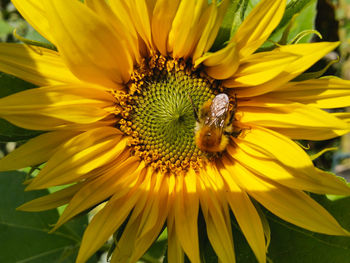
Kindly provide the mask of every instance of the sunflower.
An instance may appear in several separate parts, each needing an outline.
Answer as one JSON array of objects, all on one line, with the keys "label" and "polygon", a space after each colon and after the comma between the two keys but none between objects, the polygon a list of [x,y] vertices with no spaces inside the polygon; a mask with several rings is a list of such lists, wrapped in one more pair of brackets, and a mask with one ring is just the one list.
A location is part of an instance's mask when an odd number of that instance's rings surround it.
[{"label": "sunflower", "polygon": [[20,127],[46,132],[28,141],[0,161],[1,171],[12,170],[45,163],[38,175],[28,181],[27,191],[62,185],[69,185],[63,189],[25,204],[19,208],[26,211],[40,211],[68,204],[53,230],[77,215],[103,202],[103,207],[92,219],[84,234],[76,262],[84,262],[102,246],[123,225],[110,262],[136,262],[156,239],[165,225],[168,232],[168,262],[184,262],[184,254],[191,262],[200,263],[198,218],[203,216],[208,238],[220,262],[235,262],[230,213],[234,215],[242,232],[259,262],[266,262],[268,226],[256,208],[257,202],[282,219],[305,229],[331,235],[349,235],[330,214],[306,193],[350,195],[350,188],[334,175],[316,168],[307,154],[294,140],[323,140],[346,134],[349,130],[346,115],[329,113],[323,109],[349,106],[350,82],[333,77],[300,81],[291,81],[340,44],[327,42],[303,44],[280,45],[269,51],[256,52],[280,22],[286,6],[286,0],[262,0],[251,12],[225,46],[217,51],[210,51],[224,17],[229,1],[142,0],[102,1],[98,0],[72,1],[50,0],[45,1],[23,0],[12,0],[16,7],[30,24],[56,47],[52,49],[32,45],[0,43],[0,70],[35,84],[40,87],[22,91],[0,99],[0,117]]}]

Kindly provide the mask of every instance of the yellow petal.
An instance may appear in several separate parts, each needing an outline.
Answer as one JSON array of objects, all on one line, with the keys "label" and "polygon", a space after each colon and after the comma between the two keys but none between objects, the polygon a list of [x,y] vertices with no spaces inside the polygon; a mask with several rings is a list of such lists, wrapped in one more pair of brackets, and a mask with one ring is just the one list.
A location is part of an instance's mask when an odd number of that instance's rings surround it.
[{"label": "yellow petal", "polygon": [[[141,61],[138,43],[138,37],[135,29],[131,23],[131,20],[126,11],[119,6],[117,14],[113,10],[111,5],[110,7],[106,1],[94,0],[85,0],[84,3],[98,15],[102,19],[104,19],[105,23],[111,26],[115,32],[119,35],[121,39],[125,39],[128,44],[125,48],[128,49],[130,54],[133,54],[137,61]],[[117,1],[109,1],[114,3]]]},{"label": "yellow petal", "polygon": [[198,227],[197,225],[199,209],[199,201],[198,196],[196,192],[196,173],[191,169],[184,179],[183,176],[178,176],[176,184],[176,191],[174,199],[175,223],[176,235],[180,242],[183,249],[191,262],[196,263],[200,263],[199,247],[198,236]]},{"label": "yellow petal", "polygon": [[[218,177],[221,177],[217,171],[208,167],[208,171],[202,171],[199,179],[198,177],[198,192],[199,194],[201,207],[206,224],[208,237],[213,248],[221,262],[235,262],[235,258],[233,246],[233,240],[230,219],[227,205],[220,193],[224,192],[223,185],[221,189],[217,189],[218,186],[216,180],[221,181]],[[221,182],[219,182],[220,186]]]},{"label": "yellow petal", "polygon": [[71,200],[55,225],[53,231],[72,218],[82,212],[106,200],[111,196],[118,192],[122,195],[128,192],[128,188],[133,184],[144,167],[144,165],[139,165],[139,160],[135,157],[130,157],[126,161],[114,165],[116,166],[105,174],[85,183],[83,187],[79,190]]},{"label": "yellow petal", "polygon": [[84,184],[83,183],[79,183],[74,185],[55,192],[51,194],[35,199],[24,204],[17,208],[17,210],[25,211],[29,211],[33,212],[38,211],[43,211],[51,209],[56,208],[65,204],[69,203],[73,196],[82,188]]},{"label": "yellow petal", "polygon": [[132,209],[142,196],[142,192],[135,188],[130,190],[127,194],[117,199],[114,199],[108,202],[106,206],[94,216],[84,233],[78,256],[76,260],[77,263],[82,263],[86,262],[88,258],[96,252],[115,232],[126,219]]},{"label": "yellow petal", "polygon": [[175,192],[177,177],[176,175],[172,174],[168,176],[169,180],[168,182],[169,188],[169,206],[170,204],[169,214],[167,218],[167,225],[168,241],[167,258],[169,263],[184,263],[184,253],[177,235],[175,224],[175,218],[174,201],[176,193]]},{"label": "yellow petal", "polygon": [[269,130],[257,127],[254,127],[240,139],[235,139],[237,147],[227,146],[228,153],[239,162],[254,173],[289,187],[323,194],[332,193],[340,195],[345,195],[350,194],[350,188],[342,180],[331,174],[315,168],[309,156],[295,143],[291,140],[279,134]]},{"label": "yellow petal", "polygon": [[170,1],[166,0],[158,0],[154,8],[153,13],[151,25],[152,31],[153,40],[156,47],[163,56],[167,56],[167,44],[169,32],[171,28],[173,20],[177,11],[180,1],[181,0],[174,0]]},{"label": "yellow petal", "polygon": [[[126,11],[128,15],[131,19],[133,23],[136,30],[150,51],[153,47],[151,29],[151,21],[154,5],[154,0],[150,1],[151,0],[119,0],[124,7],[126,7]],[[119,12],[121,11],[117,10]]]},{"label": "yellow petal", "polygon": [[248,16],[243,22],[238,29],[231,41],[237,43],[237,48],[239,49],[239,53],[240,57],[245,57],[251,54],[265,42],[269,36],[279,23],[283,15],[285,8],[286,4],[286,0],[277,0],[273,1],[269,0],[262,0],[251,12]]},{"label": "yellow petal", "polygon": [[336,112],[331,114],[338,118],[344,121],[349,124],[350,124],[350,112]]},{"label": "yellow petal", "polygon": [[281,52],[270,51],[272,52],[262,52],[249,56],[248,58],[241,62],[239,68],[233,77],[225,81],[225,85],[231,87],[229,88],[234,88],[259,85],[271,80],[277,77],[277,76],[288,69],[289,64],[297,60],[301,56],[296,54]]},{"label": "yellow petal", "polygon": [[169,215],[167,222],[168,238],[168,243],[167,258],[169,263],[184,263],[184,252],[181,247],[180,242],[177,237],[175,228],[174,223],[174,216],[170,217]]},{"label": "yellow petal", "polygon": [[225,158],[223,160],[226,168],[234,177],[239,186],[243,188],[256,200],[273,213],[286,221],[311,231],[332,235],[349,235],[349,233],[339,225],[335,219],[321,206],[304,192],[298,190],[294,190],[277,184],[273,184],[263,180],[253,174],[236,162],[232,162]]},{"label": "yellow petal", "polygon": [[279,89],[266,95],[267,96],[273,98],[287,99],[292,101],[296,101],[305,104],[322,108],[337,108],[346,107],[350,105],[350,81],[334,77],[325,77],[325,78],[309,80],[297,82],[291,82],[283,86]]},{"label": "yellow petal", "polygon": [[164,224],[164,222],[168,214],[168,199],[167,178],[159,174],[155,178],[155,184],[150,189],[147,200],[141,213],[139,213],[137,217],[134,217],[134,212],[137,212],[137,207],[131,216],[127,225],[120,239],[117,244],[119,250],[114,252],[111,263],[120,262],[118,263],[129,262],[136,262],[147,250],[155,240],[159,234]]},{"label": "yellow petal", "polygon": [[22,120],[24,123],[28,122],[28,117],[34,117],[30,120],[33,126],[38,122],[41,126],[40,117],[46,117],[58,119],[57,124],[62,123],[62,120],[68,122],[84,124],[94,123],[107,117],[110,113],[107,108],[114,108],[114,96],[102,89],[78,85],[63,86],[54,86],[29,89],[0,99],[0,117],[4,118],[16,124]]},{"label": "yellow petal", "polygon": [[39,33],[52,43],[55,44],[54,37],[52,36],[52,32],[48,21],[46,12],[45,7],[43,2],[34,0],[12,0],[12,2],[27,22],[31,24]]},{"label": "yellow petal", "polygon": [[347,123],[324,111],[314,107],[292,102],[275,99],[269,99],[263,97],[241,102],[238,110],[243,112],[242,116],[240,120],[243,123],[248,123],[270,128],[278,131],[294,139],[299,139],[320,140],[327,139],[342,135],[349,131],[349,127]]},{"label": "yellow petal", "polygon": [[[287,167],[273,157],[267,155],[262,158],[261,156],[261,152],[255,152],[250,145],[243,145],[244,141],[238,142],[236,147],[228,146],[227,149],[228,153],[237,161],[252,172],[265,178],[272,180],[290,188],[312,192],[320,194],[337,194],[339,195],[350,194],[350,188],[341,180],[334,175],[320,170],[313,167],[311,163],[304,169],[294,169],[291,167]],[[305,158],[309,157],[304,153]]]},{"label": "yellow petal", "polygon": [[[271,80],[259,85],[248,87],[244,86],[234,90],[238,97],[251,97],[260,95],[271,91],[278,90],[282,86],[302,73],[310,67],[325,55],[331,51],[340,44],[337,42],[322,42],[318,43],[298,44],[288,45],[282,46],[270,52],[281,52],[286,54],[289,53],[294,55],[292,56],[297,56],[298,58],[292,62],[287,65],[281,73],[276,76]],[[228,81],[224,83],[224,86],[229,87],[238,83]]]},{"label": "yellow petal", "polygon": [[257,258],[259,263],[266,263],[266,257],[265,240],[263,226],[259,215],[254,206],[250,200],[248,195],[237,186],[231,175],[225,168],[219,170],[221,175],[223,176],[228,186],[228,190],[226,196],[228,202],[243,233],[253,251]]},{"label": "yellow petal", "polygon": [[14,170],[26,167],[31,166],[37,165],[46,162],[55,153],[60,145],[71,138],[77,135],[77,132],[67,131],[59,131],[57,132],[51,132],[40,135],[30,140],[16,149],[12,152],[1,159],[0,160],[0,170],[5,171]]},{"label": "yellow petal", "polygon": [[27,188],[29,190],[46,188],[57,185],[72,183],[83,178],[86,173],[104,165],[119,155],[125,148],[127,143],[127,139],[123,139],[120,131],[112,127],[100,127],[81,134],[62,144]]},{"label": "yellow petal", "polygon": [[188,58],[192,54],[193,50],[197,43],[200,37],[200,33],[203,31],[203,26],[208,18],[208,14],[206,14],[206,9],[208,11],[209,5],[207,0],[198,0],[196,1],[181,1],[176,14],[174,18],[171,30],[169,33],[168,44],[168,52],[172,52],[174,58]]},{"label": "yellow petal", "polygon": [[61,84],[66,83],[79,83],[80,81],[71,73],[58,53],[52,50],[47,49],[35,46],[30,46],[21,44],[9,43],[0,43],[0,71],[10,74],[40,86]]},{"label": "yellow petal", "polygon": [[195,67],[200,66],[198,65],[202,63],[205,65],[207,74],[212,77],[216,79],[225,79],[229,78],[234,75],[238,67],[239,63],[238,54],[235,42],[233,42],[228,44],[225,48],[213,53],[208,53],[201,57],[195,61]]},{"label": "yellow petal", "polygon": [[70,1],[50,0],[46,2],[47,14],[52,32],[55,38],[57,47],[60,53],[73,73],[81,79],[90,82],[112,87],[116,87],[115,83],[125,83],[129,80],[133,67],[133,59],[128,51],[128,45],[127,40],[120,37],[101,19],[91,10],[82,3],[78,1]]},{"label": "yellow petal", "polygon": [[203,22],[203,26],[200,26],[201,30],[199,39],[192,56],[192,60],[195,61],[211,48],[211,47],[214,42],[221,25],[223,19],[228,6],[229,2],[228,0],[224,0],[219,3],[215,3],[211,4],[204,15],[207,18]]}]

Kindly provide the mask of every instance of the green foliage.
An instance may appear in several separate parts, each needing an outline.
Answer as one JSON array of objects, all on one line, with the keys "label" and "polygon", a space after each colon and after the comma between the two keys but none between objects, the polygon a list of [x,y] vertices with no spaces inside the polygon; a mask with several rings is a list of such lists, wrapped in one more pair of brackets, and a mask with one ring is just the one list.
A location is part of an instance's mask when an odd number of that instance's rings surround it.
[{"label": "green foliage", "polygon": [[[57,210],[53,210],[37,213],[16,211],[15,208],[26,202],[47,194],[47,190],[25,192],[22,183],[25,177],[25,173],[17,172],[5,172],[0,174],[0,251],[0,262],[12,263],[17,262],[40,263],[54,262],[65,263],[73,263],[77,254],[81,240],[82,234],[88,222],[86,217],[80,217],[66,224],[55,232],[51,234],[47,233],[58,219],[58,214]],[[95,255],[89,262],[97,262],[97,258]]]},{"label": "green foliage", "polygon": [[0,40],[5,39],[7,36],[8,35],[12,32],[13,29],[14,28],[5,21],[4,20],[0,20]]},{"label": "green foliage", "polygon": [[[343,263],[350,259],[350,237],[329,236],[310,232],[287,223],[270,214],[268,217],[270,224],[272,235],[271,243],[268,255],[274,262],[296,263],[294,262],[303,263],[315,262],[322,263]],[[322,205],[340,222],[342,226],[348,230],[350,229],[350,210],[348,209],[350,205],[350,197],[335,201],[331,201],[323,196],[315,196],[313,197]]]},{"label": "green foliage", "polygon": [[24,129],[16,126],[3,119],[0,118],[0,142],[16,142],[30,139],[40,134],[42,134],[42,132],[38,131]]},{"label": "green foliage", "polygon": [[[277,263],[281,262],[288,263],[307,263],[311,262],[326,263],[343,263],[350,258],[350,237],[332,236],[314,233],[297,227],[282,220],[265,210],[263,211],[267,216],[271,230],[271,241],[267,254],[269,261]],[[330,201],[324,196],[313,195],[314,199],[327,209],[341,224],[346,229],[350,230],[350,212],[348,208],[350,205],[350,197],[335,201]],[[235,243],[235,251],[237,254],[237,262],[253,263],[257,262],[242,234],[235,223],[236,228],[233,231]]]},{"label": "green foliage", "polygon": [[[277,42],[281,39],[284,31],[295,15],[294,21],[288,36],[287,40],[291,40],[301,32],[314,29],[314,20],[316,16],[316,8],[317,0],[290,0],[288,4],[284,15],[279,26],[274,30],[269,39],[270,41]],[[235,33],[243,21],[250,12],[259,2],[258,0],[244,0],[240,1],[234,0],[230,0],[230,4],[221,26],[217,37],[211,51],[216,51],[223,47]],[[308,34],[298,42],[308,42],[311,38],[313,34]],[[262,47],[272,45],[269,42]]]},{"label": "green foliage", "polygon": [[5,97],[12,94],[25,90],[30,89],[36,87],[36,86],[32,84],[20,79],[10,75],[0,72],[0,98]]},{"label": "green foliage", "polygon": [[[279,25],[271,35],[269,40],[276,42],[280,40],[284,31],[295,15],[295,18],[292,25],[287,40],[287,44],[289,40],[290,41],[300,33],[306,31],[314,29],[314,25],[316,14],[316,8],[317,0],[293,0],[288,4],[284,15]],[[299,43],[305,43],[309,42],[312,37],[312,34],[308,34],[300,40]]]}]

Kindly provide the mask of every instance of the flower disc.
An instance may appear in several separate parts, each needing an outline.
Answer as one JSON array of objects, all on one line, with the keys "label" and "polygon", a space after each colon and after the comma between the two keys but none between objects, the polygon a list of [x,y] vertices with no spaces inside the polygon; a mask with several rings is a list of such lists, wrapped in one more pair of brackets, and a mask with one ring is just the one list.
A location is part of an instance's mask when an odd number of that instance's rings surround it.
[{"label": "flower disc", "polygon": [[210,82],[208,78],[200,76],[198,71],[193,70],[183,62],[179,62],[172,60],[166,60],[162,57],[155,60],[150,60],[142,69],[135,72],[134,77],[129,86],[131,93],[128,100],[128,106],[127,118],[120,122],[125,124],[122,129],[133,136],[134,146],[135,152],[153,166],[167,170],[177,168],[187,168],[190,164],[195,165],[203,154],[196,145],[194,139],[196,120],[196,113],[205,102],[213,98],[217,90],[217,84]]}]

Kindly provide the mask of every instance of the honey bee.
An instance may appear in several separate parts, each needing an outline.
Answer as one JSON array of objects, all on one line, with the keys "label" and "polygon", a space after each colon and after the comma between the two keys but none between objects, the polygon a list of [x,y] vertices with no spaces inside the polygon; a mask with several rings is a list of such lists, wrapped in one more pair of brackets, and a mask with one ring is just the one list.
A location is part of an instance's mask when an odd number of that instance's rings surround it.
[{"label": "honey bee", "polygon": [[203,151],[212,153],[216,153],[224,151],[229,142],[228,136],[231,135],[238,136],[241,131],[237,131],[232,124],[236,110],[237,106],[237,102],[236,98],[232,109],[230,109],[230,101],[228,95],[224,93],[220,93],[213,98],[204,103],[199,112],[199,116],[195,111],[195,116],[197,120],[195,131],[195,141],[198,148]]}]

